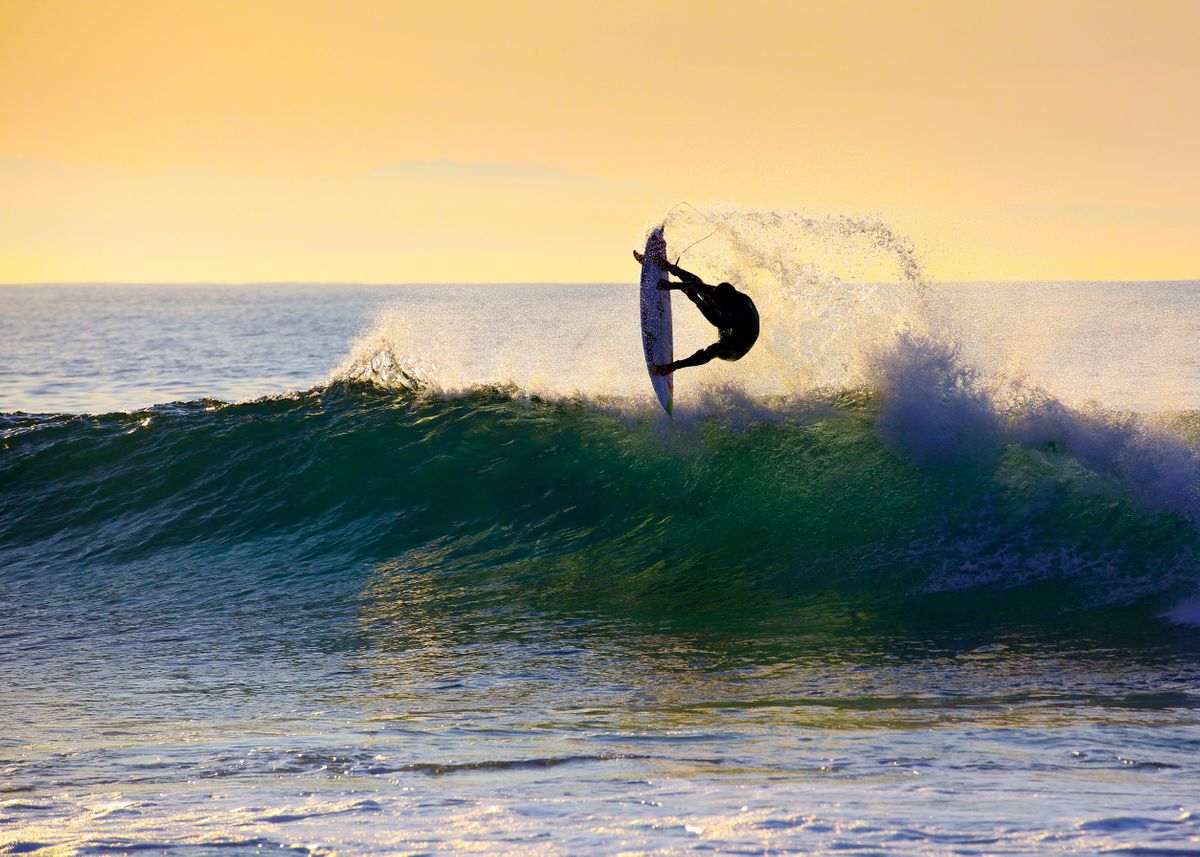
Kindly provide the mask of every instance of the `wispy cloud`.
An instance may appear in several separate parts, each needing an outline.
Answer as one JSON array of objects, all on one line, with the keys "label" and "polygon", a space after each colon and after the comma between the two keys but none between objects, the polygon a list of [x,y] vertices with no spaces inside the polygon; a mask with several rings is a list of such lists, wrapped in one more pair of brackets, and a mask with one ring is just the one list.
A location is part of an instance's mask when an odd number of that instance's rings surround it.
[{"label": "wispy cloud", "polygon": [[568,185],[585,186],[589,188],[609,188],[632,189],[649,187],[651,183],[640,179],[624,179],[615,181],[550,165],[506,163],[479,161],[464,162],[447,159],[405,160],[382,165],[366,173],[367,177],[388,178],[405,178],[427,181],[502,183],[563,186]]}]

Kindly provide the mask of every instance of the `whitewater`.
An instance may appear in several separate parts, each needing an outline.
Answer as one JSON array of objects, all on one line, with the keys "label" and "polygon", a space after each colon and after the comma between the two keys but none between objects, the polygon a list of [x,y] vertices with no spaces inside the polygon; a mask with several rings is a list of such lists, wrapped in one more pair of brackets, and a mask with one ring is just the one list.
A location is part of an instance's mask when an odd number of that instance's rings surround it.
[{"label": "whitewater", "polygon": [[[678,373],[674,420],[656,406],[641,361],[633,261],[628,283],[582,286],[0,286],[0,813],[0,853],[593,853],[1200,854],[1200,283],[927,283],[917,249],[880,219],[679,206],[665,216],[669,255],[711,282],[728,278],[754,297],[764,322],[760,342],[746,359]],[[710,343],[713,334],[685,302],[675,311],[677,355]]]}]

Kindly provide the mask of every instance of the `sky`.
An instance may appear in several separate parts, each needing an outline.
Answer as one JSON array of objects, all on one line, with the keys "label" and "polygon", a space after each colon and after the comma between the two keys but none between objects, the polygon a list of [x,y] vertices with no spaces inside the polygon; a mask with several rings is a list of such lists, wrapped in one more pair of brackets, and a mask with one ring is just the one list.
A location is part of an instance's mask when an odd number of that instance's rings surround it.
[{"label": "sky", "polygon": [[128,281],[607,282],[630,278],[629,249],[676,203],[881,217],[913,240],[930,279],[1191,279],[1200,271],[1200,2],[1160,0],[886,2],[465,2],[0,0],[0,282]]}]

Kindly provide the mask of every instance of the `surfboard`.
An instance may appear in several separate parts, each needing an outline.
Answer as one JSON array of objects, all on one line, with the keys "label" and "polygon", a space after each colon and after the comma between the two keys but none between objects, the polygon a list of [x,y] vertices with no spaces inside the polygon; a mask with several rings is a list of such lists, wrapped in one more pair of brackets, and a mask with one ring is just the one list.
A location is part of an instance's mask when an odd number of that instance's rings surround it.
[{"label": "surfboard", "polygon": [[[658,266],[657,261],[666,258],[666,246],[661,225],[650,232],[643,255],[640,285],[640,311],[643,348],[648,371],[653,365],[670,363],[673,359],[673,339],[670,291],[657,290],[658,281],[666,275]],[[673,404],[673,374],[663,376],[650,373],[651,382],[659,401],[668,415],[672,414]]]}]

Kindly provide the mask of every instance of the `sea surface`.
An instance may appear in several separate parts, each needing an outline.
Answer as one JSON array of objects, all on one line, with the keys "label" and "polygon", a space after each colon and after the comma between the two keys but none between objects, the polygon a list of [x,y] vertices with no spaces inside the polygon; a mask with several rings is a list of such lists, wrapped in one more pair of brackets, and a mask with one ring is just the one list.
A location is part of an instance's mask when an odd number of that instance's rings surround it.
[{"label": "sea surface", "polygon": [[[656,407],[642,361],[634,286],[77,285],[0,288],[0,854],[1056,854],[1200,855],[1200,282],[857,284],[813,276],[754,296],[764,311],[764,337],[747,361],[678,372],[675,420]],[[678,294],[676,355],[706,345],[712,335]]]}]

